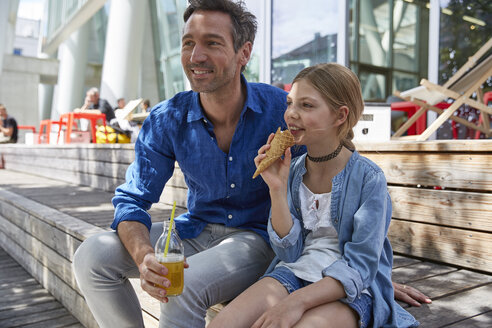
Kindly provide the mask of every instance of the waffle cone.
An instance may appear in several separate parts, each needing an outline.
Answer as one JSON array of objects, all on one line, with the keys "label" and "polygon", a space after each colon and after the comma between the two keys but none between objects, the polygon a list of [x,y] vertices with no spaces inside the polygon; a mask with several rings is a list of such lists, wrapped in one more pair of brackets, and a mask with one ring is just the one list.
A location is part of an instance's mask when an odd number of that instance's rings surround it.
[{"label": "waffle cone", "polygon": [[294,145],[294,138],[290,131],[288,130],[281,131],[279,126],[270,145],[271,147],[266,152],[266,157],[261,161],[254,174],[253,179],[257,177],[260,174],[268,167],[284,154],[286,149]]}]

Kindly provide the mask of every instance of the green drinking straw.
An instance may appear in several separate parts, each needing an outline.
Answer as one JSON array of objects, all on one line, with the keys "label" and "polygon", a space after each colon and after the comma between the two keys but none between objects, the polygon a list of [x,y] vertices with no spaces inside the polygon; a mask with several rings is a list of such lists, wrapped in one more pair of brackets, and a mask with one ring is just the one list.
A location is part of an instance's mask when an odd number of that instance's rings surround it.
[{"label": "green drinking straw", "polygon": [[176,201],[174,201],[172,211],[170,220],[170,224],[167,235],[165,247],[164,253],[164,257],[167,257],[168,250],[170,241],[172,226],[173,228],[174,214],[175,216]]}]

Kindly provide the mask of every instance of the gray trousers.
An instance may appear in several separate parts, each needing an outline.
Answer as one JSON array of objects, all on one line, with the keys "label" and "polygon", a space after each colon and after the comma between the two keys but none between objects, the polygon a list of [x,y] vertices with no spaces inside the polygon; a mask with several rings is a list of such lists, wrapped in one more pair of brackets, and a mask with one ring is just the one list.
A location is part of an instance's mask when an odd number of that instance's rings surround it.
[{"label": "gray trousers", "polygon": [[[160,328],[175,327],[189,328],[204,327],[206,311],[212,305],[233,299],[258,279],[266,270],[274,255],[268,244],[256,233],[235,228],[230,228],[217,224],[209,224],[197,238],[184,240],[185,256],[190,267],[185,270],[184,281],[185,289],[179,297],[170,297],[168,303],[161,303]],[[78,285],[84,296],[90,309],[101,328],[144,327],[140,304],[128,278],[139,278],[138,268],[121,242],[116,232],[112,231],[98,234],[86,239],[77,250],[74,256],[73,267]],[[150,237],[153,246],[162,232],[162,223],[152,225]]]}]

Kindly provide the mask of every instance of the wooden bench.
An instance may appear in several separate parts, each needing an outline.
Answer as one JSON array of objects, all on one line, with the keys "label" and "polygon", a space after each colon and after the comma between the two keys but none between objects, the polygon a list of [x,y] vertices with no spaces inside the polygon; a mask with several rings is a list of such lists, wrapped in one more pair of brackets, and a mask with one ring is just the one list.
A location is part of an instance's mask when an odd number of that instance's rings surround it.
[{"label": "wooden bench", "polygon": [[[376,162],[385,171],[393,204],[393,220],[389,233],[395,253],[406,257],[395,257],[394,280],[413,284],[426,292],[432,291],[427,287],[439,277],[466,281],[453,281],[453,290],[443,288],[430,296],[449,297],[461,291],[491,291],[491,266],[492,232],[490,219],[492,215],[492,172],[492,140],[477,141],[393,142],[377,144],[357,144],[360,152]],[[26,190],[0,188],[0,244],[19,262],[23,261],[28,270],[87,327],[96,326],[74,281],[71,271],[71,259],[74,251],[87,236],[107,228],[112,219],[112,207],[109,201],[115,187],[123,182],[126,168],[134,159],[133,145],[74,145],[54,146],[0,145],[7,169],[41,176],[31,183],[32,195],[26,194]],[[180,211],[185,211],[187,190],[180,168],[176,167],[173,177],[166,185],[160,202],[153,210],[158,221],[168,214],[172,200],[176,200]],[[154,325],[159,312],[158,304],[144,295],[140,295],[147,322]],[[55,184],[59,180],[59,204],[41,205],[48,197],[41,185],[49,183]],[[417,309],[412,307],[411,312],[422,320],[439,323],[444,322],[432,318],[432,309],[437,307],[435,304]],[[98,200],[71,198],[71,193],[94,192],[95,188],[106,192],[104,197],[97,195]],[[492,312],[492,308],[484,306],[476,310],[469,317]],[[74,207],[71,213],[68,209],[70,202],[77,203],[89,214],[80,213],[81,207]],[[219,310],[219,306],[209,312],[210,318]],[[474,272],[466,268],[486,274],[475,277]],[[101,213],[89,223],[89,218],[94,217],[94,213]],[[407,256],[416,257],[411,263]],[[15,176],[10,183],[15,186]],[[473,294],[472,299],[481,299]]]}]

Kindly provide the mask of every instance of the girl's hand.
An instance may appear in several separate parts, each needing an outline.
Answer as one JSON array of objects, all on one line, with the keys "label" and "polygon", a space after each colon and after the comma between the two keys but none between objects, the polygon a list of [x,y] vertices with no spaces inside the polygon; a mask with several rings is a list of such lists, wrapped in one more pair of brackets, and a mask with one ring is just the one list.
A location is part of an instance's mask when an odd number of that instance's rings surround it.
[{"label": "girl's hand", "polygon": [[[290,148],[287,148],[284,154],[284,159],[280,158],[262,172],[261,175],[263,179],[267,184],[271,190],[285,189],[287,183],[291,159],[291,153]],[[274,137],[274,133],[271,133],[267,141],[267,144],[263,146],[258,150],[258,154],[254,160],[256,167],[258,167],[261,161],[266,158],[266,152],[270,147],[271,142]]]},{"label": "girl's hand", "polygon": [[300,305],[296,302],[292,301],[292,297],[287,297],[279,303],[262,314],[259,319],[255,322],[251,328],[289,328],[294,326],[301,318],[304,313],[304,311]]}]

